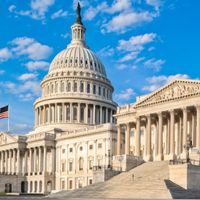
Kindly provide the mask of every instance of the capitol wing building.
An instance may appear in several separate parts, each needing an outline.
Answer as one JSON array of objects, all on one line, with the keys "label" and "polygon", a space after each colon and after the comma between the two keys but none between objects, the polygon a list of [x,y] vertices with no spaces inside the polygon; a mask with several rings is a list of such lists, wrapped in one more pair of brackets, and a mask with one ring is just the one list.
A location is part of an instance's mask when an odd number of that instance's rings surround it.
[{"label": "capitol wing building", "polygon": [[41,82],[42,96],[34,103],[35,119],[35,126],[33,131],[23,136],[16,136],[0,131],[0,192],[17,193],[47,194],[53,191],[71,190],[109,179],[118,171],[126,171],[146,161],[155,161],[186,158],[185,146],[189,137],[191,138],[194,152],[200,148],[200,81],[186,80],[176,80],[150,94],[138,97],[135,103],[117,108],[117,104],[113,101],[112,96],[114,89],[106,74],[105,68],[98,58],[87,46],[85,40],[85,28],[80,17],[80,8],[78,4],[76,21],[72,28],[72,40],[68,47],[60,52],[52,61],[48,73]]}]

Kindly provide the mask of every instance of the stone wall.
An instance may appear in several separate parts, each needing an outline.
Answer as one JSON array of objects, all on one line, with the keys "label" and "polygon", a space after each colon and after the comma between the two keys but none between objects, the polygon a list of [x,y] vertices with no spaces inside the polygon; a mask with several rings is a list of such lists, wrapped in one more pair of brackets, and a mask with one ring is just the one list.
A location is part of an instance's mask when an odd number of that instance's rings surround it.
[{"label": "stone wall", "polygon": [[200,166],[197,166],[189,164],[180,164],[178,165],[170,165],[169,168],[169,179],[176,184],[184,188],[184,189],[195,190],[199,190],[200,192]]},{"label": "stone wall", "polygon": [[5,192],[5,185],[7,184],[11,184],[11,188],[12,188],[11,192],[14,193],[21,193],[21,182],[24,181],[25,181],[25,177],[20,176],[16,175],[0,175],[0,192]]}]

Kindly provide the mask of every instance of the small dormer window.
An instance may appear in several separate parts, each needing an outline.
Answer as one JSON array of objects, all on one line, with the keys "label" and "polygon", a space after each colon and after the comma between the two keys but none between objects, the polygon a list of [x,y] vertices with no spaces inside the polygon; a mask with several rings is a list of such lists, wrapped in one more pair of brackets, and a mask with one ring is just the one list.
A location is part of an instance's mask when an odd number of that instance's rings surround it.
[{"label": "small dormer window", "polygon": [[66,58],[65,63],[67,63],[67,59]]},{"label": "small dormer window", "polygon": [[78,62],[78,60],[76,58],[75,61],[76,65]]},{"label": "small dormer window", "polygon": [[87,66],[88,63],[86,59],[85,63]]},{"label": "small dormer window", "polygon": [[72,59],[70,59],[70,63],[72,63]]},{"label": "small dormer window", "polygon": [[81,58],[80,63],[83,64],[83,60]]}]

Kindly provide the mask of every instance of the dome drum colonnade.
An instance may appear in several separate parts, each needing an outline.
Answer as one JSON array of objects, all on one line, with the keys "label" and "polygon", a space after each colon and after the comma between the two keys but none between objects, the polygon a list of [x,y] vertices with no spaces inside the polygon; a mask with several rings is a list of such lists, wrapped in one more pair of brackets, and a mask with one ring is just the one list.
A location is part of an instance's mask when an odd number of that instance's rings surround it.
[{"label": "dome drum colonnade", "polygon": [[[136,156],[142,156],[146,160],[167,160],[177,158],[185,158],[185,151],[184,146],[187,141],[187,136],[190,135],[192,141],[193,147],[200,148],[200,105],[196,106],[186,106],[182,108],[178,108],[167,111],[161,111],[157,113],[151,113],[143,115],[137,116],[133,122],[118,125],[117,150],[117,156],[122,154],[121,144],[121,140],[122,128],[125,128],[125,154],[129,155],[133,154]],[[130,153],[130,133],[133,128],[134,135],[134,151]],[[141,143],[142,137],[143,135],[143,146]]]},{"label": "dome drum colonnade", "polygon": [[41,83],[42,91],[42,97],[35,102],[35,128],[41,127],[45,125],[55,125],[59,123],[66,124],[70,123],[74,124],[91,125],[106,123],[115,123],[113,116],[116,112],[116,108],[117,104],[112,101],[112,94],[114,90],[110,82],[107,77],[105,69],[103,65],[94,53],[86,46],[84,34],[85,34],[85,28],[82,24],[80,14],[78,13],[76,22],[72,27],[72,40],[70,45],[56,56],[50,65],[50,69],[48,74]]}]

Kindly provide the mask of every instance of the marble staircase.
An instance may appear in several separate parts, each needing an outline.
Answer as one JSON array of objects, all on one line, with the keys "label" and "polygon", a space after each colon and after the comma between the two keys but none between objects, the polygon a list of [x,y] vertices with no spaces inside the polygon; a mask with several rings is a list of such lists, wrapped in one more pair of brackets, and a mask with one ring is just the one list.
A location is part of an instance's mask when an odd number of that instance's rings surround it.
[{"label": "marble staircase", "polygon": [[164,162],[151,162],[145,163],[127,172],[124,172],[116,176],[105,182],[96,184],[72,191],[64,191],[54,194],[49,197],[54,199],[58,198],[73,199],[164,199],[183,198],[181,199],[188,198],[200,198],[200,192],[187,191],[171,182],[168,180],[169,174],[168,166],[168,162],[162,161]]}]

